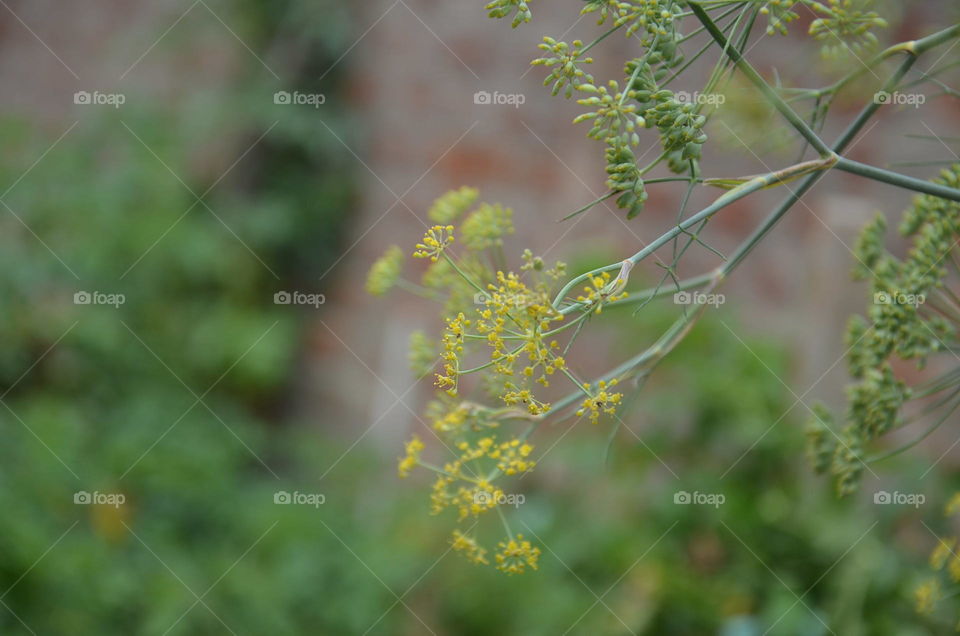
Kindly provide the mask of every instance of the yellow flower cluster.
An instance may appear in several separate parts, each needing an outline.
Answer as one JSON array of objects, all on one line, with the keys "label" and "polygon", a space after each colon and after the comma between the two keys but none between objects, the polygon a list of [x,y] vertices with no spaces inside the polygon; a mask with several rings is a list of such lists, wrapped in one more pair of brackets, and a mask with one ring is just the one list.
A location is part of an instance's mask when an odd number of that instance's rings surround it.
[{"label": "yellow flower cluster", "polygon": [[458,434],[464,431],[464,427],[468,420],[469,410],[461,404],[445,411],[443,404],[436,402],[433,403],[435,412],[433,418],[432,426],[436,432],[443,434]]},{"label": "yellow flower cluster", "polygon": [[[934,572],[939,572],[946,569],[946,577],[939,575],[928,579],[915,589],[915,603],[917,612],[923,614],[931,614],[940,600],[947,598],[942,591],[943,582],[953,585],[960,582],[960,554],[958,554],[958,542],[957,537],[939,538],[929,557],[929,565]],[[952,516],[960,510],[960,492],[954,494],[945,506],[945,512],[947,516]]]},{"label": "yellow flower cluster", "polygon": [[940,539],[937,546],[931,554],[930,559],[930,564],[933,569],[937,570],[941,570],[953,553],[956,542],[954,537],[949,539]]},{"label": "yellow flower cluster", "polygon": [[[515,439],[499,443],[492,435],[480,439],[474,444],[462,440],[456,447],[460,454],[455,460],[446,463],[434,483],[431,500],[433,513],[437,514],[448,507],[458,507],[460,520],[478,515],[494,508],[504,495],[503,489],[494,486],[485,478],[477,477],[474,469],[480,466],[479,460],[492,460],[498,471],[508,475],[530,472],[535,466],[535,462],[529,458],[533,450],[533,446]],[[457,482],[464,484],[453,488]]]},{"label": "yellow flower cluster", "polygon": [[499,460],[497,466],[504,474],[509,475],[528,472],[533,469],[536,463],[535,461],[528,459],[534,447],[527,443],[523,443],[518,439],[513,439],[508,442],[500,444],[495,454],[491,453],[490,457]]},{"label": "yellow flower cluster", "polygon": [[437,261],[440,255],[454,240],[453,231],[454,229],[452,225],[443,226],[435,225],[426,232],[422,241],[415,246],[417,250],[412,254],[416,258],[430,258],[433,263]]},{"label": "yellow flower cluster", "polygon": [[398,467],[398,472],[400,477],[407,477],[409,473],[419,462],[421,452],[424,448],[424,443],[416,436],[414,436],[405,446],[406,454],[400,461]]},{"label": "yellow flower cluster", "polygon": [[[549,331],[551,322],[562,321],[565,317],[552,307],[545,289],[531,289],[513,272],[505,274],[498,270],[496,283],[488,284],[488,291],[483,299],[484,307],[477,322],[477,334],[485,335],[488,343],[492,347],[491,358],[497,374],[514,377],[514,365],[521,353],[526,353],[528,362],[522,371],[524,378],[532,378],[540,371],[536,381],[545,387],[550,385],[547,377],[565,366],[565,361],[551,351],[559,348],[559,343],[555,341],[546,344],[542,336]],[[527,389],[523,397],[506,394],[502,396],[507,405],[522,402],[532,406],[535,402]],[[508,350],[504,335],[523,341],[521,346]],[[533,415],[543,411],[530,410]],[[509,392],[521,393],[523,389]]]},{"label": "yellow flower cluster", "polygon": [[583,401],[580,409],[576,413],[578,417],[588,413],[591,424],[596,424],[600,416],[601,412],[611,415],[615,415],[616,407],[622,402],[622,393],[609,391],[608,388],[616,386],[618,382],[615,378],[608,382],[604,381],[598,382],[594,393],[591,393],[591,386],[588,382],[583,385],[583,389],[587,393],[589,397]]},{"label": "yellow flower cluster", "polygon": [[[601,313],[604,303],[618,300],[625,297],[627,293],[622,291],[627,282],[627,276],[623,272],[612,282],[610,273],[605,271],[595,276],[590,276],[590,285],[583,287],[584,295],[577,296],[577,301],[581,303],[597,314]],[[628,272],[628,268],[624,265],[624,269]]]},{"label": "yellow flower cluster", "polygon": [[516,405],[521,404],[526,411],[531,415],[537,416],[547,413],[550,408],[550,404],[537,400],[529,389],[518,389],[510,382],[506,386],[509,390],[501,396],[505,404],[510,405]]},{"label": "yellow flower cluster", "polygon": [[471,326],[471,321],[467,320],[463,313],[459,313],[454,319],[448,319],[447,326],[442,338],[443,350],[441,354],[444,364],[442,374],[436,374],[436,385],[450,396],[456,396],[457,392],[459,373],[459,356],[464,350],[463,346],[466,330]]},{"label": "yellow flower cluster", "polygon": [[499,551],[494,555],[498,569],[509,574],[522,574],[528,566],[535,571],[540,553],[539,548],[533,547],[529,541],[523,539],[523,535],[518,534],[515,538],[511,537],[507,541],[498,543]]},{"label": "yellow flower cluster", "polygon": [[465,535],[458,530],[454,530],[451,545],[454,550],[464,555],[469,561],[479,564],[489,564],[485,557],[487,550],[481,547],[477,542],[475,538]]},{"label": "yellow flower cluster", "polygon": [[941,595],[939,583],[936,579],[930,579],[918,587],[915,591],[915,604],[917,612],[921,614],[927,615],[932,613],[935,606]]},{"label": "yellow flower cluster", "polygon": [[[476,189],[462,187],[436,199],[427,214],[435,223],[416,246],[413,256],[430,260],[418,284],[400,279],[402,251],[393,247],[372,267],[367,286],[371,293],[382,294],[400,281],[405,289],[444,304],[445,325],[437,340],[418,330],[410,338],[410,363],[418,376],[431,372],[439,354],[440,364],[435,374],[438,397],[427,406],[426,415],[442,448],[451,455],[435,464],[421,459],[425,444],[416,435],[405,444],[405,453],[398,461],[398,473],[403,478],[419,467],[436,475],[430,492],[430,508],[433,515],[456,510],[457,526],[450,539],[452,549],[474,563],[492,565],[510,575],[535,568],[541,551],[520,535],[514,535],[501,506],[522,504],[523,495],[506,495],[499,480],[522,475],[535,469],[534,446],[527,441],[537,423],[553,410],[550,399],[538,392],[547,390],[555,378],[568,378],[576,391],[589,395],[578,412],[596,422],[601,413],[613,414],[623,396],[611,390],[616,380],[582,387],[569,370],[559,338],[563,332],[572,334],[606,303],[621,296],[631,264],[626,262],[615,279],[607,272],[591,277],[576,313],[561,304],[570,298],[553,300],[566,269],[561,262],[550,268],[528,249],[523,254],[523,264],[516,273],[503,266],[502,238],[514,232],[509,207],[479,202]],[[496,508],[507,537],[488,553],[471,526]],[[491,406],[463,399],[460,394],[476,388],[486,391],[498,404]],[[447,249],[454,240],[454,222],[463,216],[456,234],[463,247],[456,256]],[[580,398],[573,392],[561,400],[572,408]],[[461,381],[461,376],[480,375],[479,383]]]}]

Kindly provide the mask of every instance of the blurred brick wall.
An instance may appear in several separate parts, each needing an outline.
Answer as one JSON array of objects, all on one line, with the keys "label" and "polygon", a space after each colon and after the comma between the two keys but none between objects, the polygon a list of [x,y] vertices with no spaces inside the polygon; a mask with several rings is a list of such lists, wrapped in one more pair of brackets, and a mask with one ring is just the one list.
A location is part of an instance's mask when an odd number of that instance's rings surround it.
[{"label": "blurred brick wall", "polygon": [[[320,425],[366,431],[389,447],[408,430],[431,388],[429,379],[414,388],[406,367],[406,335],[412,328],[437,328],[433,308],[401,294],[373,300],[362,291],[367,266],[392,242],[409,248],[422,233],[428,203],[445,190],[467,184],[480,187],[485,198],[513,207],[518,231],[507,251],[516,254],[525,246],[550,258],[564,258],[588,248],[607,252],[612,263],[634,252],[671,226],[683,187],[674,184],[652,185],[646,212],[629,222],[610,204],[562,224],[556,220],[603,193],[602,145],[585,137],[586,127],[570,125],[581,109],[571,100],[552,98],[542,85],[543,69],[527,67],[542,36],[590,39],[603,30],[589,18],[577,19],[575,6],[534,5],[535,21],[512,30],[508,22],[486,19],[482,0],[380,0],[356,4],[357,42],[345,48],[339,64],[348,66],[353,79],[349,100],[357,125],[343,152],[355,154],[362,187],[357,209],[344,211],[356,219],[342,259],[327,272],[318,272],[329,299],[322,318],[310,330],[301,408],[313,420],[320,413]],[[193,8],[155,50],[136,60],[190,5],[112,0],[81,4],[9,0],[9,9],[0,9],[0,81],[5,88],[5,109],[57,124],[69,124],[74,90],[111,90],[130,82],[153,87],[159,99],[172,99],[196,86],[212,90],[239,66],[257,63],[203,7]],[[866,289],[849,282],[850,252],[858,227],[878,208],[894,220],[910,198],[898,190],[841,175],[830,175],[788,215],[724,288],[728,302],[723,311],[749,330],[783,339],[795,352],[796,367],[786,381],[799,395],[832,368],[808,397],[839,398],[845,375],[841,334],[847,315],[864,307]],[[955,99],[926,104],[919,113],[886,109],[855,145],[851,156],[883,166],[900,153],[904,134],[955,129],[959,119]],[[779,200],[780,193],[762,193],[719,214],[706,237],[723,252],[732,249]],[[814,65],[797,68],[796,38],[763,38],[747,56],[762,69],[777,64],[785,81],[813,85]],[[766,166],[748,152],[707,143],[704,173],[731,176],[763,172]],[[614,36],[593,51],[601,61],[590,70],[598,81],[621,77],[620,62],[637,51],[633,42]],[[891,40],[911,37],[938,26],[948,1],[912,3],[911,20],[889,36]],[[521,107],[474,104],[476,91],[523,94]],[[682,275],[698,274],[716,262],[710,254],[695,247],[681,268]],[[825,137],[833,138],[858,104],[839,103]],[[707,70],[696,66],[678,88],[696,90]],[[928,154],[947,159],[945,149],[915,144],[915,160]],[[237,152],[221,148],[206,163],[226,166]],[[718,194],[700,188],[689,206],[696,210]],[[638,154],[657,152],[654,134],[646,132]],[[639,269],[651,280],[661,272],[650,262]],[[190,40],[191,30],[208,23],[204,39]],[[316,135],[331,134],[318,122]],[[928,171],[903,169],[922,178]],[[135,62],[135,70],[118,79]]]}]

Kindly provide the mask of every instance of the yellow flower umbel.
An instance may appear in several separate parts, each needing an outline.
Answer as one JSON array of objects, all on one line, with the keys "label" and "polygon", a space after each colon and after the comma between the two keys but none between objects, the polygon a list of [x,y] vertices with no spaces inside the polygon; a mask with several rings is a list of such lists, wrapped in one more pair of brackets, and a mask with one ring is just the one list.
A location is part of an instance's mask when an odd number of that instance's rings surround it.
[{"label": "yellow flower umbel", "polygon": [[430,258],[431,262],[436,262],[441,254],[454,240],[453,231],[454,229],[452,225],[443,226],[435,225],[426,232],[422,241],[415,246],[417,250],[412,254],[416,258]]},{"label": "yellow flower umbel", "polygon": [[506,405],[515,405],[522,404],[526,411],[531,415],[537,416],[548,412],[550,408],[550,404],[537,400],[529,389],[517,389],[513,384],[508,384],[506,388],[511,389],[501,397]]},{"label": "yellow flower umbel", "polygon": [[540,553],[539,548],[533,547],[530,542],[523,539],[523,535],[518,534],[515,538],[511,537],[507,541],[498,543],[499,549],[495,556],[498,569],[509,574],[522,574],[528,566],[533,570],[537,570],[537,563]]},{"label": "yellow flower umbel", "polygon": [[[478,190],[460,187],[436,199],[427,214],[435,224],[415,247],[414,257],[431,259],[418,285],[399,278],[403,253],[392,247],[372,268],[366,287],[377,296],[396,286],[442,304],[445,327],[433,336],[417,331],[410,337],[410,364],[419,377],[433,370],[439,394],[426,408],[426,419],[449,457],[433,463],[421,458],[425,444],[416,436],[407,442],[398,466],[399,476],[407,477],[415,467],[435,474],[429,498],[431,515],[448,514],[457,520],[450,547],[473,563],[492,565],[504,573],[517,574],[536,569],[541,550],[511,530],[506,506],[521,505],[524,496],[506,492],[502,481],[535,470],[534,446],[527,441],[540,421],[562,409],[575,409],[586,394],[578,413],[596,422],[602,413],[613,414],[623,396],[613,390],[616,380],[583,385],[570,373],[564,355],[592,315],[623,293],[633,261],[624,261],[615,277],[609,271],[579,279],[590,283],[579,305],[567,305],[569,287],[557,288],[566,274],[562,262],[551,268],[529,250],[523,251],[521,268],[510,271],[502,248],[504,237],[514,232],[510,209],[497,204],[477,203]],[[574,390],[558,400],[556,409],[540,395],[541,387],[568,380]],[[503,524],[507,537],[498,544],[482,544],[482,526],[474,532],[474,524]],[[496,404],[483,404],[483,397],[462,398],[460,393],[480,389]],[[454,240],[454,220],[463,218],[455,233],[461,247],[456,255],[446,250]],[[478,375],[477,382],[461,381],[461,376]],[[439,354],[440,366],[434,369]]]},{"label": "yellow flower umbel", "polygon": [[451,544],[453,549],[463,555],[470,561],[477,564],[489,564],[485,557],[487,550],[481,547],[473,537],[466,536],[458,530],[454,530],[452,534],[452,539]]},{"label": "yellow flower umbel", "polygon": [[947,561],[953,554],[954,547],[956,542],[954,537],[949,539],[940,539],[937,546],[931,554],[930,559],[930,564],[933,569],[938,570],[942,569]]},{"label": "yellow flower umbel", "polygon": [[[947,590],[953,589],[954,584],[960,583],[960,555],[957,551],[958,541],[956,537],[940,538],[929,556],[929,565],[934,572],[946,570],[946,574],[938,574],[933,578],[927,580],[915,590],[916,612],[923,614],[928,614],[932,613],[937,602],[942,599],[951,598],[953,594],[943,594],[944,585],[948,586]],[[944,508],[947,516],[955,514],[960,504],[960,493],[955,493]]]},{"label": "yellow flower umbel", "polygon": [[450,396],[456,396],[457,392],[459,372],[459,356],[464,350],[463,346],[466,330],[471,326],[471,321],[467,320],[463,313],[459,313],[456,318],[449,320],[442,339],[443,349],[441,356],[444,361],[443,374],[436,374],[436,385]]},{"label": "yellow flower umbel", "polygon": [[591,386],[588,382],[583,385],[583,390],[591,396],[583,401],[580,409],[576,413],[579,417],[589,412],[589,418],[592,424],[597,424],[601,412],[611,415],[615,415],[616,407],[622,402],[622,394],[618,392],[614,392],[608,391],[608,388],[616,386],[618,382],[615,378],[608,382],[604,381],[600,381],[597,385],[597,390],[595,394],[590,394]]},{"label": "yellow flower umbel", "polygon": [[602,310],[603,303],[610,302],[626,297],[627,293],[623,291],[628,281],[630,272],[633,267],[633,262],[625,259],[621,264],[621,269],[616,278],[612,280],[609,272],[604,271],[598,276],[590,276],[591,285],[584,287],[585,296],[578,296],[577,300],[599,314]]},{"label": "yellow flower umbel", "polygon": [[512,475],[531,471],[537,462],[528,459],[534,448],[529,444],[523,443],[518,439],[514,439],[500,444],[497,450],[490,454],[491,457],[499,460],[497,466],[505,475]]},{"label": "yellow flower umbel", "polygon": [[945,516],[952,516],[958,511],[960,511],[960,492],[954,494],[945,506],[944,511]]},{"label": "yellow flower umbel", "polygon": [[932,613],[935,605],[940,598],[940,587],[937,579],[930,579],[915,590],[915,601],[916,611],[921,614],[927,615]]},{"label": "yellow flower umbel", "polygon": [[398,467],[398,472],[400,477],[406,477],[413,468],[419,463],[420,454],[424,447],[424,443],[416,436],[415,436],[405,445],[406,455],[400,461]]}]

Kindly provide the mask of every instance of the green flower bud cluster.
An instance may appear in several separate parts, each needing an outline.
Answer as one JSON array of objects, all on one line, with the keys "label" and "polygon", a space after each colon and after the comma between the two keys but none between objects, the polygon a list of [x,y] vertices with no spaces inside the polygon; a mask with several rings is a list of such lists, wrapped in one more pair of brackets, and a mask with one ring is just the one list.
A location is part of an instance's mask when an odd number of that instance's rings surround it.
[{"label": "green flower bud cluster", "polygon": [[854,254],[857,262],[854,266],[853,274],[854,280],[868,280],[879,266],[884,263],[885,246],[884,239],[887,227],[885,216],[879,213],[862,230],[854,246]]},{"label": "green flower bud cluster", "polygon": [[644,203],[648,196],[646,192],[634,154],[628,145],[619,140],[614,140],[605,151],[607,179],[606,185],[611,191],[623,193],[615,200],[619,208],[627,210],[627,219],[633,218],[642,211]]},{"label": "green flower bud cluster", "polygon": [[[657,127],[660,133],[662,148],[669,153],[679,153],[680,159],[684,164],[691,159],[699,159],[701,155],[701,148],[707,137],[703,130],[707,117],[698,113],[697,105],[689,102],[685,103],[678,100],[674,92],[666,89],[658,89],[654,74],[648,62],[633,60],[626,64],[624,72],[635,78],[630,88],[632,96],[638,103],[646,123]],[[642,68],[637,72],[638,64]]]},{"label": "green flower bud cluster", "polygon": [[824,43],[821,52],[824,57],[841,57],[851,52],[855,54],[861,50],[877,45],[878,40],[870,29],[887,27],[888,23],[875,12],[867,10],[874,4],[874,0],[827,0],[823,3],[815,0],[756,0],[761,6],[760,13],[768,17],[767,35],[778,33],[787,35],[788,25],[799,17],[795,9],[797,5],[805,5],[820,16],[810,24],[809,33],[814,39]]},{"label": "green flower bud cluster", "polygon": [[488,16],[492,18],[504,18],[513,15],[511,26],[514,28],[531,20],[532,14],[529,8],[527,0],[493,0],[484,7],[488,12]]},{"label": "green flower bud cluster", "polygon": [[806,429],[807,445],[807,456],[815,471],[819,474],[824,474],[829,470],[832,464],[837,444],[832,432],[834,422],[832,413],[821,404],[815,404],[812,409],[814,417],[810,421]]},{"label": "green flower bud cluster", "polygon": [[369,271],[365,286],[368,293],[375,296],[382,296],[395,285],[400,276],[404,257],[403,252],[399,246],[393,245],[378,259],[374,262]]},{"label": "green flower bud cluster", "polygon": [[593,120],[593,126],[587,134],[592,138],[605,141],[611,139],[634,145],[639,144],[639,136],[636,131],[645,126],[645,119],[639,114],[640,107],[633,102],[634,94],[629,89],[624,93],[620,91],[618,82],[610,80],[607,87],[584,83],[578,86],[577,90],[590,94],[591,96],[577,100],[578,104],[597,107],[595,111],[584,113],[574,119],[574,123]]},{"label": "green flower bud cluster", "polygon": [[849,401],[847,418],[852,424],[856,433],[864,440],[876,439],[889,431],[895,423],[898,411],[909,393],[904,383],[896,379],[889,364],[884,363],[881,367],[866,370],[861,382],[850,386],[847,391]]},{"label": "green flower bud cluster", "polygon": [[675,0],[635,0],[631,1],[613,0],[588,0],[580,14],[599,13],[598,24],[602,24],[610,17],[614,27],[627,26],[625,33],[627,37],[633,36],[638,30],[643,29],[645,33],[641,40],[642,46],[662,54],[664,59],[674,66],[682,60],[677,57],[680,36],[676,27],[683,12],[682,3]]},{"label": "green flower bud cluster", "polygon": [[792,8],[797,4],[796,0],[758,0],[762,6],[760,10],[761,15],[767,16],[768,22],[766,33],[771,36],[777,33],[783,35],[787,34],[787,25],[800,17]]},{"label": "green flower bud cluster", "polygon": [[435,344],[424,331],[418,330],[411,333],[409,341],[408,355],[410,368],[417,378],[421,378],[429,374],[433,369],[439,357]]},{"label": "green flower bud cluster", "polygon": [[648,58],[631,60],[624,66],[628,85],[622,92],[617,81],[611,80],[606,88],[585,82],[576,88],[592,96],[578,100],[578,104],[594,106],[596,110],[578,116],[573,123],[592,120],[594,124],[587,136],[605,141],[608,147],[605,152],[607,185],[612,191],[622,193],[617,202],[619,207],[628,211],[628,218],[632,218],[640,212],[647,197],[640,171],[631,148],[639,143],[638,128],[654,126],[659,130],[661,144],[668,157],[669,166],[677,173],[685,172],[689,167],[689,161],[700,159],[702,145],[708,139],[703,130],[707,117],[700,114],[696,104],[682,102],[673,91],[658,88],[657,81],[667,70],[659,53],[651,53]]},{"label": "green flower bud cluster", "polygon": [[450,191],[437,198],[428,211],[428,217],[433,221],[439,224],[446,225],[450,224],[471,207],[476,201],[480,192],[474,188],[464,186],[458,189]]},{"label": "green flower bud cluster", "polygon": [[465,218],[460,229],[463,243],[469,250],[478,251],[503,245],[502,237],[514,233],[514,227],[512,223],[512,210],[497,204],[482,203],[477,209]]},{"label": "green flower bud cluster", "polygon": [[[955,304],[942,311],[937,305],[939,298],[952,293],[944,284],[948,263],[955,262],[953,252],[960,237],[960,204],[930,195],[919,195],[906,212],[900,228],[901,233],[912,238],[912,246],[903,260],[898,260],[885,249],[884,239],[886,224],[882,217],[877,217],[864,228],[853,251],[859,263],[853,271],[855,278],[870,279],[873,302],[869,307],[866,318],[852,317],[847,327],[848,369],[857,382],[848,387],[848,404],[841,444],[826,437],[830,420],[821,407],[815,410],[816,418],[808,425],[808,452],[819,470],[825,466],[825,455],[834,444],[831,472],[838,478],[838,489],[842,495],[853,491],[863,467],[859,457],[863,447],[904,423],[898,417],[902,406],[912,393],[905,383],[895,378],[890,361],[892,357],[914,361],[921,368],[930,355],[945,350],[944,342],[953,340],[957,331],[956,319],[949,320],[944,316],[957,316]],[[960,187],[960,164],[955,164],[934,181],[952,187]],[[955,370],[947,374],[948,380],[934,392],[957,387],[958,375]]]},{"label": "green flower bud cluster", "polygon": [[675,30],[674,25],[682,11],[680,3],[675,0],[587,0],[581,12],[582,15],[598,12],[599,16],[598,24],[603,24],[610,16],[614,26],[618,27],[627,24],[626,36],[631,36],[642,27],[650,35],[659,35],[666,39],[672,39]]},{"label": "green flower bud cluster", "polygon": [[855,492],[857,488],[864,469],[864,461],[863,444],[860,438],[851,430],[845,430],[837,442],[831,465],[831,472],[836,476],[838,495],[842,497]]},{"label": "green flower bud cluster", "polygon": [[593,59],[589,57],[581,59],[583,44],[581,40],[574,40],[572,46],[562,41],[558,41],[549,37],[544,37],[543,42],[537,46],[547,53],[546,57],[534,59],[530,64],[534,65],[552,67],[543,84],[547,86],[554,82],[550,93],[555,97],[565,86],[564,97],[570,98],[574,89],[584,82],[593,84],[593,77],[582,70],[578,65],[592,63]]},{"label": "green flower bud cluster", "polygon": [[848,387],[849,406],[846,416],[847,425],[838,437],[833,431],[833,415],[823,406],[818,404],[813,406],[813,416],[806,426],[807,444],[807,455],[816,471],[821,474],[829,470],[836,480],[838,494],[843,497],[855,491],[864,468],[863,448],[871,441],[883,435],[894,427],[899,410],[909,395],[907,387],[895,378],[889,365],[885,363],[880,369],[871,369],[867,371],[861,382]]},{"label": "green flower bud cluster", "polygon": [[870,30],[875,27],[886,28],[889,24],[875,12],[865,10],[873,4],[873,0],[828,0],[827,5],[817,2],[812,3],[812,8],[823,16],[813,21],[809,28],[809,33],[814,39],[824,42],[821,53],[825,57],[841,57],[850,52],[857,53],[862,49],[872,47],[878,43],[878,39]]}]

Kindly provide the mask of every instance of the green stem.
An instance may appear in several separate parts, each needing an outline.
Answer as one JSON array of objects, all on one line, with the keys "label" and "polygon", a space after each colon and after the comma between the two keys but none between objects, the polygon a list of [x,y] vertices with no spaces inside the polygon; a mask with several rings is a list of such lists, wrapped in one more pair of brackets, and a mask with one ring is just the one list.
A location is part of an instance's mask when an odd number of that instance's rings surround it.
[{"label": "green stem", "polygon": [[960,190],[952,188],[928,181],[918,179],[851,160],[843,157],[839,157],[835,167],[840,170],[910,190],[927,194],[954,201],[960,201]]},{"label": "green stem", "polygon": [[952,26],[917,40],[901,42],[886,49],[864,64],[858,65],[856,69],[829,87],[815,91],[814,94],[818,95],[835,94],[845,86],[886,59],[898,54],[905,54],[915,58],[929,50],[954,38],[960,36],[960,23]]},{"label": "green stem", "polygon": [[[881,107],[877,100],[873,100],[864,107],[858,115],[835,143],[834,147],[838,153],[842,153],[853,140],[856,134],[877,111]],[[916,61],[916,56],[909,56],[903,62],[893,75],[884,83],[881,90],[888,91],[892,90],[906,74]]]},{"label": "green stem", "polygon": [[[796,164],[787,168],[758,176],[724,193],[710,205],[687,219],[659,237],[628,259],[635,264],[647,257],[675,237],[701,221],[708,218],[730,204],[759,190],[804,174],[821,171],[832,167],[838,157],[834,155],[824,159]],[[553,303],[553,307],[557,307],[576,285],[601,272],[614,270],[621,267],[622,262],[601,267],[585,273],[571,280],[558,294]],[[576,303],[559,311],[567,314],[580,304]]]},{"label": "green stem", "polygon": [[736,48],[730,47],[726,37],[709,16],[697,3],[690,2],[690,7],[710,34],[730,58],[736,66],[747,78],[811,145],[822,156],[827,156],[832,152],[826,145],[807,124],[805,120],[791,108],[746,60]]},{"label": "green stem", "polygon": [[399,288],[414,294],[429,299],[437,299],[438,297],[437,293],[432,290],[402,278],[398,278],[396,282],[398,288]]},{"label": "green stem", "polygon": [[479,292],[486,297],[489,297],[489,293],[483,289],[461,270],[454,260],[444,251],[442,254],[446,260],[461,277]]},{"label": "green stem", "polygon": [[591,42],[579,52],[581,56],[587,52],[596,45],[600,43],[610,35],[616,31],[619,30],[622,25],[618,25],[610,29],[601,35]]},{"label": "green stem", "polygon": [[960,405],[960,401],[956,401],[943,416],[936,421],[925,431],[918,437],[910,442],[898,448],[883,455],[866,459],[867,463],[872,463],[887,459],[902,453],[918,444],[939,428]]}]

